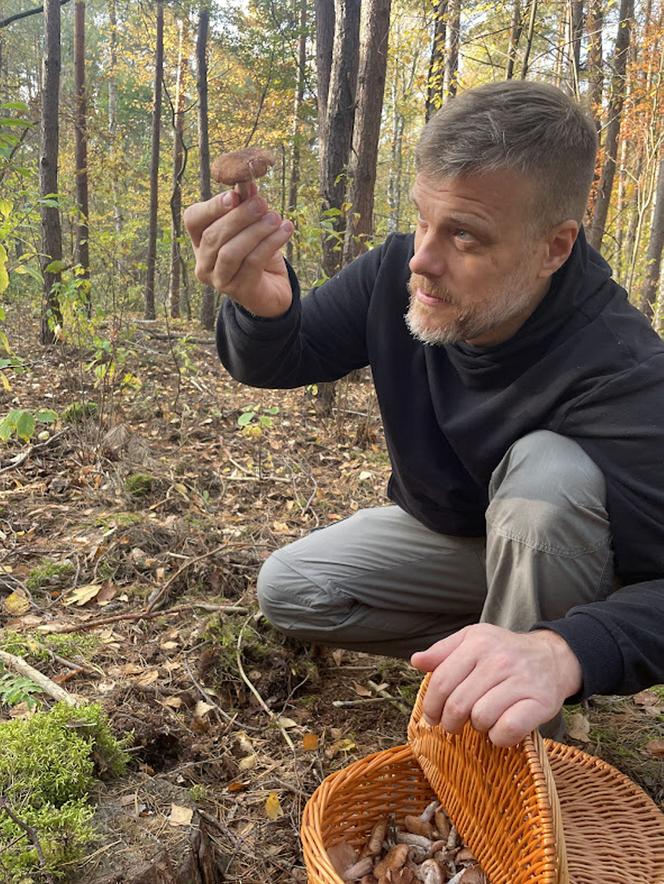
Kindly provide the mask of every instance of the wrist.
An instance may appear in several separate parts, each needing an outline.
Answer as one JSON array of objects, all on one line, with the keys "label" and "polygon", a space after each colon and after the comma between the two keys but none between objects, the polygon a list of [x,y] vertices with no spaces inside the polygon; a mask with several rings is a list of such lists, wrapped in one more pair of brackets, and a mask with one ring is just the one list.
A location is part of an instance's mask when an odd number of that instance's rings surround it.
[{"label": "wrist", "polygon": [[583,685],[583,673],[579,659],[565,639],[553,630],[543,628],[535,631],[542,641],[546,642],[552,653],[554,664],[554,670],[559,680],[564,699],[574,695],[580,691]]}]

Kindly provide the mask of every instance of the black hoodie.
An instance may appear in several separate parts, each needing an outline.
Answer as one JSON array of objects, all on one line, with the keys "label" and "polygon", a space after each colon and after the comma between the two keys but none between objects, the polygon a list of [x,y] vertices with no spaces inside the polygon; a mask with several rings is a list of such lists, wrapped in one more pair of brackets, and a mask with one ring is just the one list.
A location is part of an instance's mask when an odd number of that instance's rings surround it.
[{"label": "black hoodie", "polygon": [[581,662],[585,683],[575,699],[597,693],[632,693],[664,680],[664,343],[612,278],[610,266],[588,245],[582,228],[568,260],[553,276],[548,294],[515,335],[497,346],[480,348],[465,344],[429,346],[416,341],[406,327],[408,263],[413,253],[413,235],[393,235],[381,246],[365,254],[301,301],[296,276],[289,270],[295,300],[287,313],[275,319],[257,319],[229,300],[224,303],[216,329],[221,362],[237,380],[258,387],[285,388],[338,379],[355,368],[371,365],[392,466],[387,496],[423,524],[443,534],[483,536],[490,475],[514,441],[537,429],[551,430],[576,440],[605,474],[616,574],[623,586],[605,600],[572,608],[564,618],[534,626],[552,629],[565,638]]}]

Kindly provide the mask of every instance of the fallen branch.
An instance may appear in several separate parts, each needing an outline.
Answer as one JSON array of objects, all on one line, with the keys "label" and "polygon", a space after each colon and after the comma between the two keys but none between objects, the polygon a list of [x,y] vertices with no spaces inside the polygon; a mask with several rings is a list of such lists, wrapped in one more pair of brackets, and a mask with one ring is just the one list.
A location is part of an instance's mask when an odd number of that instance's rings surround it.
[{"label": "fallen branch", "polygon": [[241,659],[241,646],[244,628],[247,625],[248,619],[239,632],[237,644],[236,659],[240,675],[242,679],[259,703],[262,709],[267,713],[270,718],[277,726],[290,749],[295,753],[295,747],[290,737],[285,729],[279,722],[278,718],[273,711],[269,708],[256,688],[248,677],[243,667]]},{"label": "fallen branch", "polygon": [[393,698],[383,697],[368,697],[370,698],[365,698],[353,700],[338,700],[332,701],[332,705],[336,708],[342,708],[359,706],[380,703],[393,702]]},{"label": "fallen branch", "polygon": [[22,658],[4,651],[0,651],[0,661],[7,667],[31,680],[40,687],[42,691],[58,701],[63,702],[71,706],[75,706],[82,702],[81,699],[71,694],[58,685],[56,683],[33,667]]},{"label": "fallen branch", "polygon": [[200,602],[191,602],[191,603],[174,607],[165,611],[148,611],[144,610],[137,612],[118,615],[70,624],[47,624],[37,627],[39,633],[46,634],[63,634],[90,629],[122,621],[133,621],[171,615],[189,611],[193,608],[201,608],[209,612],[238,613],[246,614],[248,609],[238,606],[230,606],[216,605]]},{"label": "fallen branch", "polygon": [[392,701],[397,709],[404,714],[409,715],[410,711],[406,705],[372,680],[368,680],[367,683],[370,689],[380,697]]},{"label": "fallen branch", "polygon": [[36,850],[39,862],[45,881],[49,884],[55,884],[55,880],[46,869],[46,861],[43,852],[36,830],[21,819],[13,812],[4,795],[0,795],[0,809],[4,811],[16,825],[26,833]]}]

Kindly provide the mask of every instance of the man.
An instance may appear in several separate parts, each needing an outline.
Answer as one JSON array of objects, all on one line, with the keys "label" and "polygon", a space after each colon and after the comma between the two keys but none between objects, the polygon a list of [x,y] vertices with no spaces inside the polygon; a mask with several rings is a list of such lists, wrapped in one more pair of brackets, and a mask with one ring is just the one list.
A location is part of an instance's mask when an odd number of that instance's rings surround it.
[{"label": "man", "polygon": [[415,235],[393,235],[301,301],[297,279],[279,252],[293,231],[258,195],[241,204],[232,192],[191,207],[184,218],[195,248],[197,277],[229,295],[220,314],[217,338],[221,360],[234,377],[253,386],[286,388],[335,379],[358,367],[371,365],[392,465],[388,494],[394,505],[360,512],[274,553],[260,572],[257,589],[262,610],[276,626],[293,636],[358,650],[409,657],[421,671],[434,671],[423,709],[427,718],[457,733],[468,719],[497,745],[513,745],[535,726],[550,735],[560,723],[561,704],[599,693],[631,693],[664,680],[664,344],[614,281],[606,261],[587,244],[581,224],[593,175],[597,146],[594,125],[575,102],[551,85],[510,80],[469,90],[449,102],[427,123],[416,151],[417,177],[411,193],[419,214]]}]

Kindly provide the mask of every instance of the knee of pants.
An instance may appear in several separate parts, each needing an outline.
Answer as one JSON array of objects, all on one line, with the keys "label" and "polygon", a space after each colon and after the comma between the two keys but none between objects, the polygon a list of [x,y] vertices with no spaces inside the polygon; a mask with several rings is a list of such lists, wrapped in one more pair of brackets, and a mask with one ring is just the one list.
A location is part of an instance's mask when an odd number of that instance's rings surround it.
[{"label": "knee of pants", "polygon": [[504,536],[553,553],[575,555],[590,552],[610,543],[604,476],[595,463],[575,441],[549,431],[537,431],[522,438],[513,444],[492,475],[489,491],[490,503],[486,514],[487,532],[495,531]]},{"label": "knee of pants", "polygon": [[257,577],[257,593],[260,609],[273,626],[294,637],[314,640],[334,627],[348,612],[351,602],[328,592],[294,568],[288,563],[286,550],[281,550],[265,561]]}]

